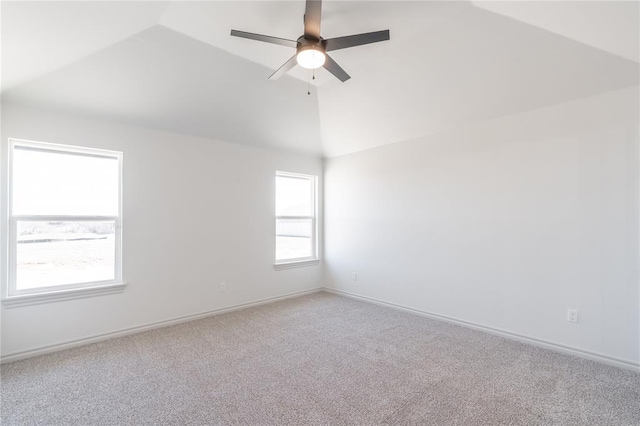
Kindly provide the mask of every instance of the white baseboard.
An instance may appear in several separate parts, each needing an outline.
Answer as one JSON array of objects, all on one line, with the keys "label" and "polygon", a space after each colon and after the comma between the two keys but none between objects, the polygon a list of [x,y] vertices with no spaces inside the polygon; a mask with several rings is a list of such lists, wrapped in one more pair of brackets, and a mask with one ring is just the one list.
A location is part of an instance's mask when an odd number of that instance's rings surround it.
[{"label": "white baseboard", "polygon": [[604,363],[610,365],[635,371],[640,372],[640,364],[630,360],[620,359],[570,346],[527,336],[463,320],[388,302],[373,298],[352,293],[324,287],[323,291],[351,298],[416,314],[434,319],[453,323],[462,326],[486,332],[492,334],[540,347],[571,355]]},{"label": "white baseboard", "polygon": [[266,298],[232,306],[185,316],[179,317],[115,331],[34,348],[5,355],[0,358],[0,363],[6,363],[97,342],[138,333],[234,311],[240,310],[315,293],[323,291],[416,314],[434,319],[448,322],[540,347],[604,363],[610,365],[640,372],[640,364],[629,360],[620,359],[553,342],[526,336],[495,328],[490,327],[475,323],[441,315],[348,292],[333,289],[324,287],[296,292],[270,298]]},{"label": "white baseboard", "polygon": [[257,300],[224,308],[217,309],[146,324],[145,325],[133,327],[86,337],[38,347],[5,355],[0,358],[0,363],[5,363],[15,361],[49,353],[97,342],[138,333],[150,330],[195,320],[207,317],[258,306],[315,293],[321,292],[323,288],[315,288],[274,297]]}]

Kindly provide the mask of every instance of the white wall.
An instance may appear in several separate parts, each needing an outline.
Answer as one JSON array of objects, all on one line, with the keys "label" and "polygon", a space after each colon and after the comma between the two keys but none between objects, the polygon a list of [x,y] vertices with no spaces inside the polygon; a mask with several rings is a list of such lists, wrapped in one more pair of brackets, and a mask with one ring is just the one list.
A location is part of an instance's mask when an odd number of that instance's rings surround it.
[{"label": "white wall", "polygon": [[[325,161],[325,285],[331,288],[591,352],[638,364],[639,356],[638,217],[638,86],[474,125],[452,132],[389,145]],[[580,309],[580,321],[577,325],[566,321],[567,308]],[[353,282],[351,272],[358,272],[358,280]]]},{"label": "white wall", "polygon": [[[6,152],[8,137],[117,150],[124,152],[123,249],[124,280],[129,284],[123,293],[33,306],[2,308],[1,348],[3,357],[36,348],[178,317],[320,287],[322,283],[322,268],[317,266],[275,271],[274,174],[276,170],[322,175],[322,165],[320,159],[128,126],[72,117],[5,104],[2,108],[2,152],[2,242],[6,241]],[[219,282],[228,282],[228,291],[219,293]],[[3,273],[6,265],[6,245],[2,243]]]}]

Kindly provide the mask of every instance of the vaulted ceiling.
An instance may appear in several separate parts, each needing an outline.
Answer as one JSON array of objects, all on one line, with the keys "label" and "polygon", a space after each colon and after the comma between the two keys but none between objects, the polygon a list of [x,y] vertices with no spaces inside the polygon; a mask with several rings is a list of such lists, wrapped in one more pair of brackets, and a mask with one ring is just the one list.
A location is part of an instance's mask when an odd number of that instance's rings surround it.
[{"label": "vaulted ceiling", "polygon": [[638,2],[591,2],[343,1],[325,1],[323,5],[322,35],[326,38],[385,29],[391,30],[391,41],[332,52],[332,57],[353,77],[343,84],[321,68],[309,82],[310,73],[298,67],[278,81],[267,80],[270,74],[295,53],[290,48],[230,37],[231,28],[293,39],[301,35],[304,0],[294,1],[52,2],[2,2],[2,100],[238,143],[297,151],[317,155],[334,156],[448,130],[472,122],[500,117],[638,84],[639,12]]}]

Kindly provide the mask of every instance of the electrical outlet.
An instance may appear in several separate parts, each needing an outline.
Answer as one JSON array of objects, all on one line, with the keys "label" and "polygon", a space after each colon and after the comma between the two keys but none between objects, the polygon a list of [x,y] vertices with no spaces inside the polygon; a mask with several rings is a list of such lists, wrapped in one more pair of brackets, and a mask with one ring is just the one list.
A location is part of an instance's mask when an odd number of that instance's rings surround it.
[{"label": "electrical outlet", "polygon": [[578,310],[576,309],[568,309],[567,314],[567,321],[571,322],[578,323]]},{"label": "electrical outlet", "polygon": [[352,272],[352,279],[353,281],[357,281],[357,274],[356,272]]},{"label": "electrical outlet", "polygon": [[220,292],[223,292],[227,290],[227,286],[226,281],[225,283],[224,281],[220,283]]}]

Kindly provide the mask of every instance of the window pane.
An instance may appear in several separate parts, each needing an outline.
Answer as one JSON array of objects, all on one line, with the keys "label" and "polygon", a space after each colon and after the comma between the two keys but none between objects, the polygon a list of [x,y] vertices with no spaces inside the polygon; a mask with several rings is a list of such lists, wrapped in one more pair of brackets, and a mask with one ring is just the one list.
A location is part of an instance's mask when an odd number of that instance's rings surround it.
[{"label": "window pane", "polygon": [[300,178],[284,176],[276,176],[276,216],[313,216],[313,180],[306,178]]},{"label": "window pane", "polygon": [[118,162],[116,158],[91,156],[35,150],[16,147],[13,151],[13,215],[89,215],[112,216],[118,215]]},{"label": "window pane", "polygon": [[313,256],[312,233],[313,228],[311,219],[276,219],[276,260],[281,260],[301,258],[305,258]]},{"label": "window pane", "polygon": [[78,221],[53,222],[37,221],[18,221],[17,226],[17,251],[16,290],[21,290],[52,286],[111,280],[115,279],[115,221],[94,222]]}]

